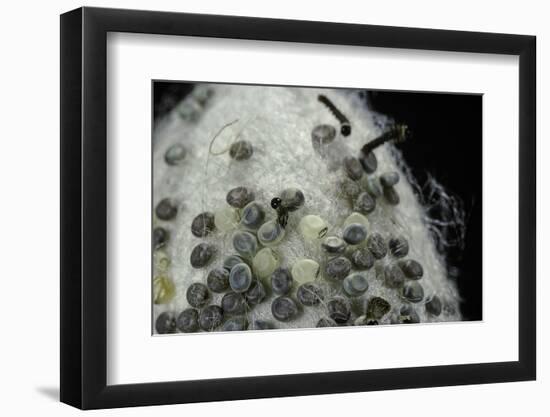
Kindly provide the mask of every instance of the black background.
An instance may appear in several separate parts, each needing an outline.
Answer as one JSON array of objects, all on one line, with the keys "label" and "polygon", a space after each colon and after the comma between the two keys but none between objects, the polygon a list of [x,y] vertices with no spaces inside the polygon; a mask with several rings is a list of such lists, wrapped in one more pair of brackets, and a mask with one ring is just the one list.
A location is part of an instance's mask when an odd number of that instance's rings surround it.
[{"label": "black background", "polygon": [[[449,274],[456,280],[462,300],[461,311],[465,320],[482,320],[482,96],[465,94],[422,93],[382,91],[368,91],[366,95],[368,99],[369,107],[378,112],[390,116],[397,122],[406,123],[413,132],[413,139],[397,145],[415,176],[421,184],[425,181],[427,172],[431,174],[450,192],[456,195],[463,201],[467,219],[464,250],[450,249],[447,253],[448,263],[457,268],[458,273]],[[190,83],[154,82],[154,114],[155,118],[166,113],[193,89]]]},{"label": "black background", "polygon": [[481,95],[369,91],[368,96],[370,107],[374,110],[392,117],[398,122],[406,123],[413,132],[412,140],[397,145],[416,178],[422,183],[429,171],[446,189],[462,199],[466,213],[466,230],[464,250],[451,249],[448,254],[448,261],[459,269],[456,279],[460,295],[463,299],[461,310],[465,320],[482,320],[482,99]]}]

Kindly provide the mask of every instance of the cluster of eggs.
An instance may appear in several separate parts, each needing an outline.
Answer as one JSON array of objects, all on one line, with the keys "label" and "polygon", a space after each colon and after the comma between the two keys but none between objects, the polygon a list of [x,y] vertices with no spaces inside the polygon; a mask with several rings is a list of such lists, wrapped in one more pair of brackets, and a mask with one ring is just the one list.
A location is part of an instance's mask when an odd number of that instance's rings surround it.
[{"label": "cluster of eggs", "polygon": [[[279,193],[276,216],[270,219],[269,212],[255,198],[254,190],[244,186],[235,187],[227,192],[225,205],[216,212],[201,212],[191,221],[190,230],[195,237],[202,238],[219,233],[223,235],[231,234],[234,252],[221,254],[215,244],[207,242],[198,243],[191,251],[189,261],[193,269],[207,268],[217,256],[223,259],[222,265],[209,271],[204,282],[194,282],[184,290],[189,307],[180,312],[166,311],[157,316],[154,327],[157,333],[209,331],[258,330],[277,328],[276,322],[290,322],[299,316],[303,308],[322,306],[326,314],[317,323],[317,327],[376,324],[393,309],[390,302],[379,296],[363,297],[370,287],[366,272],[385,257],[391,257],[391,262],[385,262],[381,276],[386,287],[397,291],[403,303],[391,323],[418,323],[420,319],[413,305],[421,302],[429,315],[438,316],[443,308],[437,294],[426,300],[420,281],[424,273],[422,265],[414,259],[408,259],[409,243],[404,236],[393,236],[386,240],[378,232],[369,233],[368,215],[375,210],[377,198],[383,198],[388,205],[398,205],[400,200],[395,186],[399,181],[398,172],[387,172],[375,177],[377,162],[374,151],[355,158],[350,156],[343,158],[340,167],[347,177],[338,187],[350,202],[350,214],[344,221],[340,236],[327,236],[329,228],[323,217],[312,214],[301,216],[295,231],[310,245],[318,245],[324,255],[322,259],[298,259],[290,267],[284,267],[278,249],[289,232],[281,218],[288,215],[297,216],[306,203],[304,192],[297,188],[286,188]],[[174,297],[176,289],[172,280],[164,272],[171,261],[161,249],[169,241],[169,233],[164,227],[156,227],[153,233],[156,269],[161,272],[154,277],[154,303],[166,304]],[[312,130],[312,147],[322,158],[329,159],[331,144],[336,136],[336,129],[330,125],[319,125]],[[234,161],[244,161],[254,156],[252,143],[244,140],[231,144],[229,155]],[[167,222],[177,217],[177,205],[167,197],[159,202],[155,210],[157,218]],[[272,320],[257,319],[249,322],[249,311],[270,299]],[[177,165],[186,157],[183,145],[175,144],[166,151],[165,160],[168,165]],[[212,303],[212,293],[223,294],[219,305]],[[352,309],[359,311],[351,323]]]}]

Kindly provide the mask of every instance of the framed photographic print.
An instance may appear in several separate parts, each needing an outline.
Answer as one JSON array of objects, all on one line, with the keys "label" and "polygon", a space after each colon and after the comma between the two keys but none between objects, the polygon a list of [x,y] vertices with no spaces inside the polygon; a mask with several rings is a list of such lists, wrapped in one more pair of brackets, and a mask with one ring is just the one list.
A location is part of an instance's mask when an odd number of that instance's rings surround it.
[{"label": "framed photographic print", "polygon": [[531,36],[128,10],[82,8],[61,15],[61,243],[61,401],[85,409],[531,380],[536,376],[535,257],[535,38]]}]

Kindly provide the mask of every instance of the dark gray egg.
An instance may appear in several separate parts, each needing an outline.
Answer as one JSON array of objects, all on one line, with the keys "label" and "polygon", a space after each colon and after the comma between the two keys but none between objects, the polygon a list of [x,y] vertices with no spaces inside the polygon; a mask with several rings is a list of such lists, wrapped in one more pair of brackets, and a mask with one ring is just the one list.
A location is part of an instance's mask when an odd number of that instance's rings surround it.
[{"label": "dark gray egg", "polygon": [[423,288],[418,281],[409,281],[404,284],[402,291],[402,296],[412,303],[417,303],[423,300],[424,296],[424,292]]},{"label": "dark gray egg", "polygon": [[226,196],[226,200],[229,205],[233,207],[241,209],[245,207],[249,203],[253,201],[255,197],[254,192],[250,189],[244,186],[240,186],[230,190]]},{"label": "dark gray egg", "polygon": [[442,308],[442,304],[440,298],[437,296],[433,296],[426,304],[425,306],[428,313],[434,316],[438,316],[441,314]]},{"label": "dark gray egg", "polygon": [[375,172],[377,168],[377,159],[373,151],[366,154],[362,152],[361,153],[359,157],[359,160],[363,168],[366,173],[371,174]]},{"label": "dark gray egg", "polygon": [[272,273],[270,281],[271,281],[271,287],[274,293],[278,295],[285,295],[289,292],[292,287],[293,283],[293,279],[291,274],[288,268],[279,267]]},{"label": "dark gray egg", "polygon": [[391,237],[388,242],[388,246],[392,255],[397,258],[401,258],[406,256],[409,251],[409,245],[407,240],[402,236],[395,237]]},{"label": "dark gray egg", "polygon": [[378,233],[371,233],[367,239],[366,246],[370,251],[376,259],[381,259],[385,257],[387,253],[387,247],[385,242],[382,236]]},{"label": "dark gray egg", "polygon": [[285,208],[289,211],[293,211],[297,210],[304,205],[305,201],[305,197],[303,193],[300,189],[296,188],[287,188],[282,191],[280,195],[281,202],[281,206]]},{"label": "dark gray egg", "polygon": [[193,268],[201,268],[207,266],[210,262],[214,256],[216,251],[214,246],[207,243],[201,243],[196,246],[193,249],[190,256],[190,263]]},{"label": "dark gray egg", "polygon": [[229,271],[224,268],[215,268],[208,273],[207,280],[207,285],[210,290],[216,293],[221,293],[226,291],[229,287]]},{"label": "dark gray egg", "polygon": [[178,330],[184,333],[189,333],[196,332],[199,328],[199,315],[198,310],[193,308],[189,308],[182,311],[179,315],[176,322]]},{"label": "dark gray egg", "polygon": [[397,288],[402,287],[405,281],[405,277],[401,269],[397,265],[393,264],[394,265],[387,265],[384,269],[384,282],[387,287],[392,288]]},{"label": "dark gray egg", "polygon": [[220,331],[242,331],[247,330],[249,323],[248,325],[248,320],[244,317],[235,317],[228,319],[223,325]]},{"label": "dark gray egg", "polygon": [[246,300],[248,305],[253,306],[259,304],[266,299],[267,293],[264,284],[258,280],[254,280],[247,291],[244,294]]},{"label": "dark gray egg", "polygon": [[216,305],[211,305],[201,310],[199,317],[199,324],[202,330],[207,331],[212,331],[219,327],[222,323],[223,319],[223,309]]},{"label": "dark gray egg", "polygon": [[365,226],[361,224],[357,223],[351,223],[344,228],[342,236],[345,242],[351,245],[356,245],[362,242],[366,239],[367,235],[367,230]]},{"label": "dark gray egg", "polygon": [[314,283],[309,282],[303,284],[298,287],[296,295],[301,304],[305,306],[311,306],[318,305],[324,298],[324,294],[322,290],[318,285]]},{"label": "dark gray egg", "polygon": [[253,154],[253,147],[250,142],[245,140],[241,140],[233,143],[230,147],[229,153],[231,158],[237,161],[241,161],[250,159]]},{"label": "dark gray egg", "polygon": [[351,260],[354,267],[360,270],[367,270],[371,268],[374,264],[374,257],[370,251],[366,247],[362,247],[354,250],[351,254]]},{"label": "dark gray egg", "polygon": [[350,261],[346,257],[341,256],[328,260],[325,266],[325,273],[327,277],[333,280],[337,281],[341,281],[348,275],[351,270],[352,266]]},{"label": "dark gray egg", "polygon": [[191,224],[191,231],[194,236],[199,237],[203,237],[208,236],[211,232],[215,230],[214,214],[210,212],[203,212],[196,216],[193,220]]},{"label": "dark gray egg", "polygon": [[265,212],[261,205],[255,202],[251,202],[245,206],[241,214],[240,224],[248,229],[255,230],[259,228],[264,222],[265,216]]},{"label": "dark gray egg", "polygon": [[228,315],[238,315],[246,313],[247,307],[246,302],[244,296],[241,294],[233,292],[227,292],[223,297],[221,301],[221,306],[224,312]]},{"label": "dark gray egg", "polygon": [[155,329],[158,334],[166,334],[175,333],[177,328],[176,325],[176,318],[174,312],[162,312],[157,318],[155,322]]},{"label": "dark gray egg", "polygon": [[370,214],[375,210],[376,206],[376,200],[367,192],[361,192],[357,197],[354,203],[354,207],[353,207],[355,211],[364,214]]},{"label": "dark gray egg", "polygon": [[157,205],[155,209],[155,213],[157,217],[161,220],[165,220],[166,221],[171,220],[176,217],[178,209],[176,204],[173,200],[169,198],[165,198],[160,201]]},{"label": "dark gray egg", "polygon": [[398,264],[407,278],[417,280],[423,277],[423,269],[422,265],[418,262],[409,258],[408,260],[402,260],[398,262]]},{"label": "dark gray egg", "polygon": [[204,284],[196,282],[190,285],[186,292],[186,298],[189,304],[193,307],[198,308],[202,307],[208,303],[210,296],[208,289]]},{"label": "dark gray egg", "polygon": [[245,263],[241,263],[234,266],[231,270],[229,274],[229,283],[232,290],[238,293],[242,293],[248,290],[253,281],[252,272],[249,266]]},{"label": "dark gray egg", "polygon": [[362,177],[364,172],[361,164],[357,158],[350,156],[346,156],[343,161],[344,170],[348,177],[352,180],[358,180]]},{"label": "dark gray egg", "polygon": [[351,313],[351,309],[349,301],[343,297],[337,296],[327,302],[327,308],[329,317],[337,323],[342,324],[346,323],[350,319]]},{"label": "dark gray egg", "polygon": [[272,315],[276,319],[283,322],[291,321],[292,319],[296,318],[299,312],[298,306],[294,300],[289,297],[285,296],[281,296],[274,299],[271,306]]}]

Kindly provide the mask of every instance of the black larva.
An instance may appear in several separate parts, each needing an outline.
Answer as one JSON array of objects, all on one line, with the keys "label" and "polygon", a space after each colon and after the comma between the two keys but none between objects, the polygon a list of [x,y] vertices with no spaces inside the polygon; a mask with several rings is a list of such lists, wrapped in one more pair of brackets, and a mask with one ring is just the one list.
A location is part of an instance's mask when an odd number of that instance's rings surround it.
[{"label": "black larva", "polygon": [[388,130],[378,137],[364,145],[361,150],[364,155],[367,155],[376,148],[389,141],[393,141],[396,143],[400,143],[405,141],[409,139],[412,135],[411,131],[406,124],[395,124]]},{"label": "black larva", "polygon": [[276,210],[277,214],[277,220],[279,224],[283,229],[286,228],[287,222],[288,224],[289,210],[285,207],[283,207],[281,198],[277,197],[276,197],[271,200],[271,207]]},{"label": "black larva", "polygon": [[341,134],[344,136],[349,136],[351,133],[351,126],[349,121],[345,115],[324,95],[319,95],[318,100],[326,106],[336,118],[340,122],[341,128]]}]

